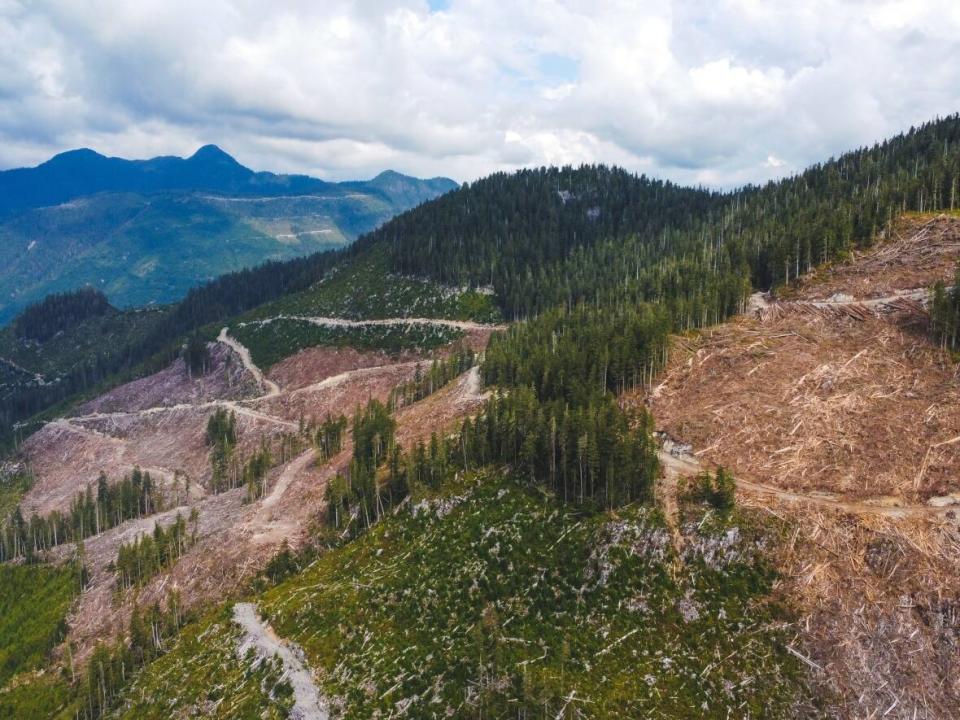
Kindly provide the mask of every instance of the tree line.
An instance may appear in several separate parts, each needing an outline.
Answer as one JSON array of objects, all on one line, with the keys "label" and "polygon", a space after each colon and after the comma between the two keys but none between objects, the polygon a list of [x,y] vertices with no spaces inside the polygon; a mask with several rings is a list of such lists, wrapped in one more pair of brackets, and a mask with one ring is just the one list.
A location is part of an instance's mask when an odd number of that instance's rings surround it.
[{"label": "tree line", "polygon": [[115,527],[125,521],[151,515],[163,509],[163,496],[149,473],[136,468],[117,482],[110,485],[104,473],[100,473],[94,490],[91,486],[78,493],[67,512],[54,511],[42,517],[34,513],[27,521],[18,506],[0,527],[0,561],[22,558],[32,561],[45,551],[62,543],[77,542]]},{"label": "tree line", "polygon": [[78,357],[58,376],[42,384],[21,383],[0,398],[0,442],[13,442],[14,424],[66,399],[96,387],[108,379],[131,379],[161,370],[183,353],[185,341],[196,334],[193,346],[187,346],[186,359],[194,374],[208,362],[195,344],[203,338],[198,332],[210,324],[229,318],[287,294],[306,289],[322,278],[344,258],[343,251],[336,250],[284,261],[269,261],[259,266],[227,274],[189,291],[182,301],[149,312],[113,310],[99,292],[90,288],[47,298],[25,309],[14,323],[16,334],[40,342],[48,340],[61,330],[72,328],[93,317],[104,315],[112,318],[112,342],[103,344],[86,356]]},{"label": "tree line", "polygon": [[602,165],[532,169],[491,175],[400,215],[359,239],[352,247],[233,273],[191,290],[182,301],[142,320],[148,327],[80,362],[56,382],[24,385],[0,399],[0,420],[7,426],[112,377],[144,374],[168,364],[181,350],[183,339],[198,329],[314,284],[339,264],[376,247],[384,248],[392,272],[431,278],[455,286],[493,287],[505,318],[531,318],[561,305],[570,310],[583,303],[599,308],[648,302],[665,304],[678,330],[720,321],[739,310],[751,288],[765,289],[789,282],[815,265],[867,244],[898,215],[906,211],[954,210],[960,207],[960,115],[952,115],[909,130],[889,140],[843,154],[786,179],[723,193],[679,186]]},{"label": "tree line", "polygon": [[356,254],[375,244],[387,248],[393,271],[428,277],[456,286],[492,286],[505,316],[516,319],[534,316],[558,305],[683,301],[684,306],[698,303],[703,307],[678,313],[690,327],[724,317],[737,310],[750,286],[763,289],[789,282],[815,265],[865,245],[901,212],[953,210],[960,206],[960,115],[951,115],[867,148],[851,151],[786,179],[724,193],[681,187],[601,165],[532,169],[491,175],[399,216],[359,240],[350,251]]},{"label": "tree line", "polygon": [[410,405],[425,398],[474,366],[477,359],[476,354],[468,347],[458,344],[447,357],[433,360],[425,373],[419,363],[415,369],[415,375],[410,381],[400,384],[391,391],[387,405],[391,411]]},{"label": "tree line", "polygon": [[145,608],[134,606],[129,626],[129,640],[121,639],[111,644],[97,643],[83,673],[74,685],[72,690],[74,698],[71,707],[76,720],[96,720],[107,716],[117,705],[123,690],[135,676],[137,670],[145,666],[168,650],[170,644],[177,634],[192,618],[185,612],[179,592],[171,589],[167,595],[164,608],[157,602]]},{"label": "tree line", "polygon": [[585,508],[610,509],[631,503],[652,501],[652,487],[659,469],[652,419],[645,411],[627,411],[616,402],[616,394],[648,380],[664,361],[670,321],[663,308],[644,306],[615,313],[580,306],[571,312],[559,308],[492,338],[482,369],[484,381],[498,389],[473,419],[465,419],[457,433],[438,434],[406,451],[395,442],[395,424],[388,407],[374,400],[355,414],[353,425],[354,453],[348,474],[336,477],[327,487],[328,523],[339,532],[358,532],[372,524],[416,488],[438,489],[457,473],[487,466],[511,466],[520,478],[553,492],[559,499]]},{"label": "tree line", "polygon": [[159,523],[155,524],[152,534],[144,534],[136,538],[130,543],[121,544],[114,566],[118,588],[122,590],[141,585],[160,572],[175,564],[197,540],[199,517],[198,509],[192,508],[188,523],[178,511],[175,521],[168,528],[163,528]]},{"label": "tree line", "polygon": [[74,291],[49,295],[37,303],[30,305],[15,318],[13,325],[15,335],[19,338],[42,342],[88,318],[101,316],[116,311],[110,304],[103,293],[91,287],[86,287]]},{"label": "tree line", "polygon": [[932,289],[930,303],[930,329],[933,340],[943,348],[955,351],[960,350],[960,262],[954,272],[953,286],[949,288],[941,281],[936,282]]}]

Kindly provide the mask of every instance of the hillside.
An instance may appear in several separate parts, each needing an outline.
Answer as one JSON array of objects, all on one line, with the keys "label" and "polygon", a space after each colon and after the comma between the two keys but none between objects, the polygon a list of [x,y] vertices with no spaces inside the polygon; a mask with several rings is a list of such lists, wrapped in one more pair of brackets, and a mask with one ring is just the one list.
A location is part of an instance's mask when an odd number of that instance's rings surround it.
[{"label": "hillside", "polygon": [[896,223],[880,244],[845,261],[817,269],[778,299],[758,299],[749,313],[724,324],[674,339],[669,366],[649,391],[635,397],[653,411],[659,428],[671,439],[673,476],[723,464],[735,474],[745,503],[784,521],[793,541],[782,563],[782,591],[796,600],[801,614],[796,627],[805,652],[812,659],[815,679],[837,698],[836,714],[848,717],[951,717],[960,694],[956,681],[958,624],[952,608],[960,591],[957,557],[960,454],[956,451],[960,427],[956,360],[932,344],[928,336],[927,291],[937,281],[950,281],[960,255],[960,218],[941,216],[911,216]]},{"label": "hillside", "polygon": [[[799,660],[785,650],[780,608],[771,596],[771,571],[759,549],[765,542],[747,515],[689,527],[688,547],[678,554],[657,512],[633,507],[613,517],[581,515],[533,492],[511,478],[483,474],[465,478],[439,495],[420,496],[359,540],[330,552],[301,574],[264,595],[259,609],[279,636],[300,646],[319,683],[321,695],[335,716],[371,717],[392,712],[414,717],[470,717],[536,714],[633,718],[656,711],[668,717],[725,717],[731,712],[781,718],[807,700]],[[192,646],[186,641],[136,682],[120,717],[163,717],[168,711],[195,712],[204,708],[207,688],[219,684],[223,670],[236,662],[229,653],[194,664]],[[230,640],[228,626],[211,626],[204,636],[217,645]],[[225,686],[222,702],[234,706],[244,690]],[[267,693],[256,699],[263,709],[272,704]],[[715,661],[736,654],[737,664]],[[190,677],[178,674],[191,663]]]},{"label": "hillside", "polygon": [[[102,322],[116,338],[94,383],[71,385],[64,405],[34,419],[6,468],[2,502],[20,507],[0,527],[0,561],[55,564],[76,558],[86,569],[86,585],[65,616],[67,636],[50,654],[45,675],[20,670],[0,693],[0,700],[41,717],[515,717],[844,717],[935,718],[952,716],[957,700],[957,443],[955,357],[931,327],[929,306],[936,303],[941,330],[960,323],[960,294],[930,287],[952,281],[960,255],[960,231],[952,205],[960,175],[960,118],[953,116],[767,186],[722,194],[683,188],[601,166],[527,171],[481,180],[403,214],[347,249],[229,275],[194,290],[123,337],[122,313],[102,301],[88,318],[76,296],[54,298],[20,318],[33,361],[82,341],[82,329]],[[27,378],[32,371],[25,353],[7,375]]]},{"label": "hillside", "polygon": [[0,274],[0,323],[9,320],[19,309],[51,292],[60,292],[91,284],[106,293],[114,305],[124,308],[179,300],[190,288],[220,275],[271,260],[282,260],[342,246],[400,212],[457,187],[447,179],[419,180],[388,171],[367,182],[330,183],[304,176],[289,176],[249,170],[216,146],[206,146],[187,159],[165,157],[136,161],[105,157],[86,149],[61,154],[37,167],[0,172],[0,261],[7,270]]}]

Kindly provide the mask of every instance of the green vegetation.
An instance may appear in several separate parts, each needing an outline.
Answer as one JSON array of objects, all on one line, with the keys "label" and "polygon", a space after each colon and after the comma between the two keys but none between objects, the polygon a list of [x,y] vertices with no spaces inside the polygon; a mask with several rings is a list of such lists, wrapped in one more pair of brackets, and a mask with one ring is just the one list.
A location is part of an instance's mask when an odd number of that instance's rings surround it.
[{"label": "green vegetation", "polygon": [[[498,310],[511,319],[587,304],[600,311],[618,311],[647,302],[663,305],[674,329],[682,330],[720,321],[740,309],[749,290],[786,284],[811,267],[867,244],[892,218],[909,211],[954,211],[960,183],[960,116],[954,115],[925,125],[870,148],[857,150],[811,168],[796,177],[722,194],[685,188],[601,166],[526,170],[510,175],[497,173],[404,213],[358,241],[349,251],[322,253],[228,274],[189,292],[175,307],[148,313],[126,313],[89,319],[40,348],[20,346],[10,329],[0,333],[0,356],[16,363],[3,367],[0,423],[4,428],[92,388],[157,369],[178,355],[183,338],[200,328],[212,334],[216,325],[255,309],[260,319],[281,314],[340,314],[357,317],[414,314],[492,319]],[[309,345],[358,343],[363,347],[430,347],[449,339],[379,332],[333,333],[327,329],[298,327],[249,337],[266,365]],[[477,291],[453,292],[443,287],[494,288],[495,298]],[[41,373],[47,382],[38,383],[33,373]]]},{"label": "green vegetation", "polygon": [[49,295],[42,301],[25,309],[13,322],[13,327],[16,337],[23,339],[29,339],[42,342],[86,319],[105,315],[114,311],[104,294],[92,288],[85,288],[67,293]]},{"label": "green vegetation", "polygon": [[314,434],[314,443],[318,452],[318,462],[322,463],[337,455],[342,449],[345,432],[348,425],[348,419],[342,414],[335,420],[329,413]]},{"label": "green vegetation", "polygon": [[260,368],[268,368],[281,360],[306,348],[323,345],[364,349],[380,349],[390,353],[398,353],[404,350],[431,350],[450,344],[464,335],[459,330],[426,324],[352,327],[321,326],[305,321],[291,319],[278,321],[231,326],[230,334],[250,350],[252,359]]},{"label": "green vegetation", "polygon": [[787,283],[812,267],[872,241],[877,231],[905,211],[955,210],[960,182],[960,114],[928,123],[873,147],[852,151],[783,180],[721,194],[686,188],[602,166],[528,169],[509,175],[500,172],[403,214],[358,241],[351,251],[360,254],[375,245],[387,249],[391,271],[431,278],[446,285],[492,286],[506,317],[524,318],[561,305],[572,307],[582,302],[613,308],[645,301],[666,303],[679,330],[716,322],[737,310],[748,287],[766,288]]},{"label": "green vegetation", "polygon": [[477,359],[476,354],[468,348],[460,346],[454,349],[447,358],[432,361],[429,370],[424,374],[418,365],[413,379],[394,388],[388,401],[388,406],[392,410],[418,402],[444,386],[474,366]]},{"label": "green vegetation", "polygon": [[183,351],[183,357],[191,376],[201,376],[207,373],[210,368],[211,362],[210,352],[206,341],[202,338],[198,332],[194,332],[189,337]]},{"label": "green vegetation", "polygon": [[267,474],[270,469],[289,460],[317,438],[319,431],[312,420],[309,424],[302,421],[296,432],[286,432],[268,439],[262,435],[259,447],[246,457],[235,452],[237,441],[235,412],[218,407],[208,420],[206,431],[206,442],[209,448],[212,471],[211,481],[213,492],[218,493],[246,486],[248,502],[264,497]]},{"label": "green vegetation", "polygon": [[183,630],[168,654],[158,659],[136,678],[114,715],[121,720],[169,720],[173,707],[179,712],[178,717],[219,718],[225,720],[277,720],[288,717],[291,701],[288,686],[282,681],[279,666],[273,661],[258,662],[251,654],[238,660],[236,647],[241,631],[230,619],[230,609],[226,606],[214,616],[195,623]]},{"label": "green vegetation", "polygon": [[289,295],[261,307],[248,315],[252,319],[262,319],[285,315],[345,318],[355,320],[406,317],[439,318],[497,323],[501,317],[492,295],[474,290],[460,290],[444,287],[428,280],[391,274],[385,251],[378,247],[353,258],[336,269],[315,285],[306,290]]},{"label": "green vegetation", "polygon": [[182,515],[178,512],[174,522],[166,528],[161,527],[159,523],[155,524],[153,533],[140,535],[130,543],[121,544],[115,564],[118,587],[122,590],[142,584],[177,561],[196,541],[197,524],[199,519],[197,509],[193,507],[190,517],[191,530]]},{"label": "green vegetation", "polygon": [[233,320],[230,324],[230,333],[250,349],[253,360],[264,369],[305,348],[321,345],[348,346],[364,349],[381,349],[391,353],[407,350],[431,350],[449,344],[462,336],[462,332],[451,328],[423,325],[341,327],[316,325],[298,318],[327,317],[360,320],[392,318],[436,318],[495,323],[502,318],[492,295],[474,290],[454,290],[429,281],[390,274],[384,251],[374,249],[335,267],[320,281],[305,290],[287,295]]},{"label": "green vegetation", "polygon": [[932,295],[930,303],[930,313],[931,319],[930,328],[932,337],[941,347],[954,351],[960,350],[960,264],[958,264],[954,277],[953,286],[948,289],[943,282],[936,283],[932,289]]},{"label": "green vegetation", "polygon": [[74,598],[80,590],[80,569],[71,566],[25,565],[19,566],[0,564],[0,689],[17,673],[34,670],[44,665],[50,652],[64,637],[67,629],[65,617]]},{"label": "green vegetation", "polygon": [[758,544],[729,519],[694,532],[683,556],[678,558],[658,512],[634,506],[612,515],[584,515],[513,480],[483,472],[413,501],[406,511],[388,517],[357,540],[319,558],[306,571],[267,593],[261,606],[280,635],[300,643],[312,665],[323,671],[325,694],[339,702],[346,717],[369,717],[401,708],[415,717],[563,716],[562,708],[579,707],[592,718],[643,717],[655,711],[666,717],[783,717],[804,693],[800,664],[784,648],[785,636],[776,628],[783,611],[770,598],[773,573],[760,554]]},{"label": "green vegetation", "polygon": [[214,492],[221,492],[233,486],[230,480],[230,463],[237,440],[236,433],[236,417],[234,411],[228,412],[223,408],[218,407],[208,420],[206,431],[206,444],[211,447],[212,476],[211,481]]},{"label": "green vegetation", "polygon": [[283,260],[342,246],[397,214],[454,187],[448,179],[421,180],[390,173],[368,182],[329,183],[304,176],[279,176],[249,171],[218,149],[183,160],[163,158],[138,163],[102,157],[88,150],[64,154],[37,168],[0,173],[0,267],[0,322],[7,322],[18,309],[49,294],[95,284],[119,307],[174,302],[200,281],[272,259]]},{"label": "green vegetation", "polygon": [[[75,394],[92,391],[109,378],[120,379],[117,373],[126,372],[161,348],[153,345],[151,353],[139,354],[150,344],[149,336],[170,311],[159,309],[122,312],[110,310],[67,325],[60,331],[41,342],[28,337],[18,337],[14,325],[0,329],[0,355],[5,361],[5,370],[0,387],[0,442],[5,428],[8,433],[12,424],[52,406]],[[47,324],[54,326],[59,320],[52,316]],[[175,355],[171,352],[163,361],[167,362]]]},{"label": "green vegetation", "polygon": [[[337,477],[327,488],[328,521],[335,530],[355,534],[372,525],[412,489],[425,486],[436,490],[455,474],[491,464],[507,465],[530,483],[548,489],[563,501],[593,508],[609,509],[653,498],[652,487],[659,468],[652,419],[648,413],[627,411],[618,405],[612,391],[620,392],[641,381],[663,361],[668,323],[657,309],[642,307],[635,311],[603,313],[581,308],[573,312],[558,311],[516,326],[492,340],[482,370],[486,381],[500,388],[472,420],[465,419],[457,435],[433,434],[428,445],[422,442],[407,452],[395,445],[387,411],[374,400],[354,422],[354,459],[347,477]],[[437,378],[451,376],[451,371],[472,358],[458,354],[432,369]],[[421,394],[430,384],[415,378],[413,389],[398,388],[399,393]],[[364,430],[368,414],[376,430]],[[387,470],[378,478],[378,466],[385,462]]]},{"label": "green vegetation", "polygon": [[677,493],[681,503],[692,503],[707,504],[715,510],[725,514],[734,509],[735,501],[736,485],[733,476],[723,468],[719,467],[715,474],[705,471],[698,475],[688,483],[681,480]]},{"label": "green vegetation", "polygon": [[33,482],[31,474],[19,468],[17,471],[7,475],[0,475],[0,524],[13,513],[23,495],[29,490]]},{"label": "green vegetation", "polygon": [[[48,672],[18,676],[0,691],[0,717],[52,720],[97,720],[110,714],[117,706],[122,692],[141,669],[165,653],[179,632],[192,618],[183,613],[180,597],[174,590],[167,595],[164,609],[158,602],[146,608],[134,607],[129,628],[129,640],[97,645],[84,668],[74,668],[70,658],[59,674]],[[45,596],[32,598],[35,604],[46,603]]]},{"label": "green vegetation", "polygon": [[28,677],[21,676],[7,687],[0,689],[0,717],[7,718],[38,720],[76,720],[77,704],[74,689],[64,677],[50,673]]},{"label": "green vegetation", "polygon": [[89,487],[76,496],[68,513],[55,511],[43,517],[34,514],[26,521],[18,507],[0,525],[0,562],[23,557],[30,561],[39,553],[63,543],[80,541],[114,527],[129,519],[150,515],[162,509],[162,498],[149,473],[136,468],[119,482],[110,485],[102,472],[99,476],[95,492]]}]

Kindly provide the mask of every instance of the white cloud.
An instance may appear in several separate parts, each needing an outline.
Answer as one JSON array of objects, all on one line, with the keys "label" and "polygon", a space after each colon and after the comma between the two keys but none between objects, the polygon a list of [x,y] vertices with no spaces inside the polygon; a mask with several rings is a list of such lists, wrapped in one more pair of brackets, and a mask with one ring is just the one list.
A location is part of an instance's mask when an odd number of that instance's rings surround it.
[{"label": "white cloud", "polygon": [[446,174],[460,180],[525,165],[603,161],[681,181],[726,186],[776,177],[852,147],[867,144],[935,116],[960,111],[960,7],[954,1],[720,0],[716,3],[559,0],[515,4],[504,0],[453,0],[435,13],[427,1],[211,0],[200,5],[186,0],[0,0],[0,167],[37,163],[59,150],[85,145],[109,154],[140,157],[161,153],[187,154],[203,143],[215,142],[252,167],[314,174],[334,179],[370,176],[387,167],[422,175]]}]

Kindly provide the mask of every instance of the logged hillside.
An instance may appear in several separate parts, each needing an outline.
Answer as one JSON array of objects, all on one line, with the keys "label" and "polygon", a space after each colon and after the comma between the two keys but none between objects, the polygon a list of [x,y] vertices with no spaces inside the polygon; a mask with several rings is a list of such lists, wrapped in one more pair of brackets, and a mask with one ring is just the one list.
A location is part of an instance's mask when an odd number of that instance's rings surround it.
[{"label": "logged hillside", "polygon": [[[501,314],[511,320],[584,303],[621,310],[649,301],[667,310],[672,328],[680,330],[716,323],[741,310],[752,287],[765,289],[785,283],[825,261],[866,245],[900,212],[955,209],[960,171],[960,118],[953,116],[923,125],[877,146],[858,150],[813,167],[796,177],[728,194],[680,187],[606,167],[553,168],[494,175],[415,208],[361,238],[350,253],[324,253],[227,275],[193,291],[154,325],[145,341],[118,339],[98,359],[81,350],[71,371],[80,376],[38,388],[30,377],[37,363],[4,363],[6,397],[0,405],[4,425],[16,422],[121,373],[144,373],[141,363],[154,357],[148,371],[167,363],[186,334],[311,287],[337,266],[368,263],[371,255],[383,257],[393,277],[425,276],[451,287],[471,286],[485,293],[493,291]],[[393,187],[395,176],[380,177],[380,184]],[[0,359],[16,353],[0,344]],[[394,279],[384,289],[389,296]]]},{"label": "logged hillside", "polygon": [[[358,540],[331,552],[262,598],[260,608],[278,635],[301,646],[333,716],[483,717],[520,716],[633,718],[655,712],[667,717],[786,716],[809,701],[799,660],[786,650],[782,608],[771,595],[772,570],[762,548],[770,539],[747,514],[693,523],[685,529],[688,544],[678,553],[657,511],[632,507],[613,517],[582,515],[510,478],[493,474],[470,475],[440,493],[421,496]],[[163,661],[140,678],[129,693],[120,717],[159,718],[170,712],[208,712],[207,691],[236,660],[227,653],[196,660],[196,649],[187,637]],[[212,626],[205,636],[215,645],[230,644],[230,628],[222,624]],[[226,686],[222,702],[233,707],[250,692]],[[260,710],[275,705],[266,691],[256,699]]]},{"label": "logged hillside", "polygon": [[749,312],[726,323],[675,338],[666,372],[634,399],[653,411],[659,429],[670,438],[672,474],[683,476],[721,464],[737,477],[742,501],[786,522],[792,546],[782,560],[783,591],[795,600],[801,613],[796,627],[803,649],[812,661],[813,679],[834,698],[832,714],[845,717],[952,718],[960,698],[957,606],[960,596],[958,557],[960,507],[960,418],[956,359],[936,345],[930,333],[929,290],[936,282],[951,282],[960,257],[960,217],[914,215],[895,222],[875,247],[814,271],[777,298],[756,297]]},{"label": "logged hillside", "polygon": [[[926,213],[953,208],[960,165],[960,118],[953,116],[767,186],[724,194],[681,188],[602,167],[528,171],[481,180],[403,215],[346,250],[223,277],[157,314],[136,354],[114,355],[99,379],[115,385],[120,370],[143,376],[60,414],[24,441],[3,501],[20,506],[1,527],[0,556],[22,562],[81,560],[88,582],[67,616],[69,630],[53,661],[79,673],[14,677],[0,696],[60,708],[68,717],[251,716],[460,716],[637,717],[949,717],[957,704],[957,635],[955,367],[942,336],[957,294],[945,291],[958,259],[956,218]],[[131,316],[108,307],[66,329],[41,308],[23,320],[47,340],[29,346],[36,355],[90,323]],[[49,314],[74,312],[75,301],[59,297],[48,304]],[[934,326],[929,321],[930,286],[938,282]]]}]

